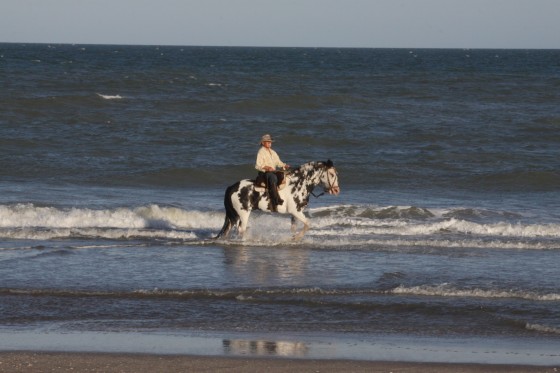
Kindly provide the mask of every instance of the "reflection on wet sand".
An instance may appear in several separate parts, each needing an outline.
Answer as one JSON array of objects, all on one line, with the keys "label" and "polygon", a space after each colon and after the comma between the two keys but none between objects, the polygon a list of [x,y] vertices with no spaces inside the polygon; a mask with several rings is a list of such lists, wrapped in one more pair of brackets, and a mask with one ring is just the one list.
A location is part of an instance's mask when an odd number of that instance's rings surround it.
[{"label": "reflection on wet sand", "polygon": [[222,343],[224,352],[225,354],[240,355],[265,356],[294,357],[303,357],[307,356],[309,349],[306,343],[300,342],[275,341],[255,340],[248,340],[236,339],[232,340],[228,339],[224,339]]}]

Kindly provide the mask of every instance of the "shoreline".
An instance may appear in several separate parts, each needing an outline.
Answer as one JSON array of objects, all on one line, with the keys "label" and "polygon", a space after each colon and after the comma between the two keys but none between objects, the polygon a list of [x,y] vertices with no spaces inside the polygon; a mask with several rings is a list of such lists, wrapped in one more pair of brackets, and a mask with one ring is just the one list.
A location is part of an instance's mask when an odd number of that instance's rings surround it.
[{"label": "shoreline", "polygon": [[0,331],[0,373],[17,366],[24,367],[27,360],[33,366],[51,366],[56,363],[62,366],[89,366],[104,360],[108,366],[125,367],[139,359],[146,361],[147,366],[156,367],[151,371],[158,371],[157,364],[169,364],[174,361],[183,367],[195,364],[201,369],[217,370],[222,365],[228,371],[237,371],[254,365],[268,371],[308,370],[312,368],[316,371],[361,371],[363,366],[367,366],[366,372],[381,366],[380,371],[402,371],[413,368],[412,371],[449,371],[452,365],[455,372],[498,371],[504,366],[508,372],[560,372],[560,342],[556,340],[534,340],[495,338],[432,338],[404,336],[315,334],[258,334],[223,332],[145,333],[137,332],[64,332],[48,330],[32,330],[28,331]]},{"label": "shoreline", "polygon": [[329,372],[415,372],[420,373],[435,372],[475,373],[482,372],[508,372],[512,373],[531,372],[548,373],[559,372],[560,368],[552,366],[542,366],[503,364],[445,363],[402,362],[396,361],[370,361],[334,359],[304,359],[282,358],[206,356],[115,353],[83,352],[58,352],[0,351],[0,371],[5,372],[87,372],[113,372],[130,373],[157,372],[215,371],[230,372],[292,372],[296,371]]}]

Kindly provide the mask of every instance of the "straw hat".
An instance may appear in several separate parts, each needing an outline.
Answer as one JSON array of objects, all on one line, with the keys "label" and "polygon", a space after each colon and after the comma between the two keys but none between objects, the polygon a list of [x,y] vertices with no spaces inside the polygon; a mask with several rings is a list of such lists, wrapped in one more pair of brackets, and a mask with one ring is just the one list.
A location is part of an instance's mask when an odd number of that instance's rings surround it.
[{"label": "straw hat", "polygon": [[268,134],[264,134],[266,135],[263,135],[261,139],[261,143],[264,142],[273,142],[273,141],[272,137]]}]

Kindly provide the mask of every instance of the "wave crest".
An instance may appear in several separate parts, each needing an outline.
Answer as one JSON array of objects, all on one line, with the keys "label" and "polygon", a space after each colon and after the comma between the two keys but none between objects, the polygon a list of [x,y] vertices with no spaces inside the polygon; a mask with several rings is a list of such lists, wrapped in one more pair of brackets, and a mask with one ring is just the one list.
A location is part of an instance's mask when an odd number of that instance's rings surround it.
[{"label": "wave crest", "polygon": [[98,93],[97,94],[98,96],[106,100],[118,100],[123,99],[123,97],[119,95],[106,95]]},{"label": "wave crest", "polygon": [[549,326],[531,323],[527,323],[525,326],[526,329],[529,330],[554,334],[560,334],[560,328],[557,328]]},{"label": "wave crest", "polygon": [[462,297],[493,298],[516,298],[537,301],[560,301],[560,294],[553,293],[547,294],[542,294],[526,291],[505,290],[497,289],[489,290],[474,288],[476,289],[459,289],[445,284],[437,286],[431,286],[427,285],[407,287],[401,285],[387,292],[392,294],[430,296],[449,297]]},{"label": "wave crest", "polygon": [[[418,247],[439,248],[522,249],[552,250],[559,249],[560,224],[552,223],[531,224],[506,221],[472,221],[451,217],[444,213],[416,207],[390,207],[378,208],[351,205],[310,209],[312,227],[301,244],[321,244],[321,247],[356,248],[376,249],[381,248],[407,248]],[[80,237],[115,239],[143,238],[172,239],[195,239],[199,236],[203,238],[215,235],[223,223],[224,211],[207,211],[191,210],[175,206],[153,204],[136,207],[120,207],[101,209],[71,207],[37,206],[31,203],[0,205],[0,238],[48,240],[57,238]],[[242,242],[246,244],[285,244],[291,237],[288,215],[256,213],[251,217],[249,233]],[[201,236],[192,232],[197,230],[205,233]],[[260,232],[272,232],[264,237]]]}]

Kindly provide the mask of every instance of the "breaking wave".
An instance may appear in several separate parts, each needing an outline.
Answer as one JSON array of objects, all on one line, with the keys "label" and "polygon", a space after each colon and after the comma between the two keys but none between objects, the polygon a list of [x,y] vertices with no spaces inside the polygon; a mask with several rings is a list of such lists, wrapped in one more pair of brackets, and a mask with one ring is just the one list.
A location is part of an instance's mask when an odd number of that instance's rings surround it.
[{"label": "breaking wave", "polygon": [[425,285],[408,287],[401,285],[389,290],[385,290],[373,288],[323,288],[319,287],[283,288],[234,288],[225,290],[219,289],[190,289],[186,290],[164,289],[140,289],[128,292],[110,291],[66,290],[50,289],[16,289],[0,288],[0,294],[44,296],[93,297],[144,298],[205,298],[234,299],[239,301],[252,300],[262,297],[269,299],[295,296],[312,297],[333,297],[354,295],[377,296],[389,295],[449,297],[458,298],[482,298],[489,299],[512,298],[542,302],[560,302],[560,294],[554,293],[540,293],[528,291],[517,291],[502,289],[460,289],[444,284],[437,286]]},{"label": "breaking wave", "polygon": [[560,334],[560,328],[557,328],[549,326],[531,323],[527,323],[525,326],[526,329],[529,330],[547,333],[556,334]]},{"label": "breaking wave", "polygon": [[460,289],[445,284],[437,286],[427,286],[429,285],[407,287],[401,285],[387,292],[392,294],[407,295],[433,296],[446,297],[466,297],[470,298],[474,297],[481,298],[516,298],[534,301],[560,301],[560,294],[553,293],[547,294],[543,294],[526,291],[521,291],[497,289],[487,290],[475,288],[473,289]]},{"label": "breaking wave", "polygon": [[[458,218],[459,214],[465,218],[466,211],[454,210],[450,212],[430,210],[416,207],[384,207],[337,206],[329,208],[318,208],[310,210],[312,228],[305,237],[301,245],[320,243],[322,247],[371,248],[428,247],[434,248],[505,249],[521,249],[550,250],[559,249],[560,224],[548,223],[543,224],[515,222],[502,213],[493,214],[491,220]],[[163,239],[188,241],[205,240],[215,235],[223,223],[224,211],[191,210],[175,206],[164,206],[153,204],[136,207],[120,207],[105,209],[79,208],[63,208],[51,206],[38,206],[31,203],[0,205],[0,238],[42,240],[68,238],[97,238],[118,240],[135,238],[144,239]],[[288,243],[291,237],[289,218],[283,215],[254,212],[250,221],[250,228],[242,243],[249,244],[269,243]],[[469,212],[470,216],[479,217],[485,213]],[[502,221],[496,221],[496,216],[502,217]],[[240,240],[235,240],[234,244],[241,244]],[[230,241],[222,241],[225,245]]]},{"label": "breaking wave", "polygon": [[123,97],[119,95],[106,95],[97,93],[98,96],[106,100],[116,100],[123,99]]}]

